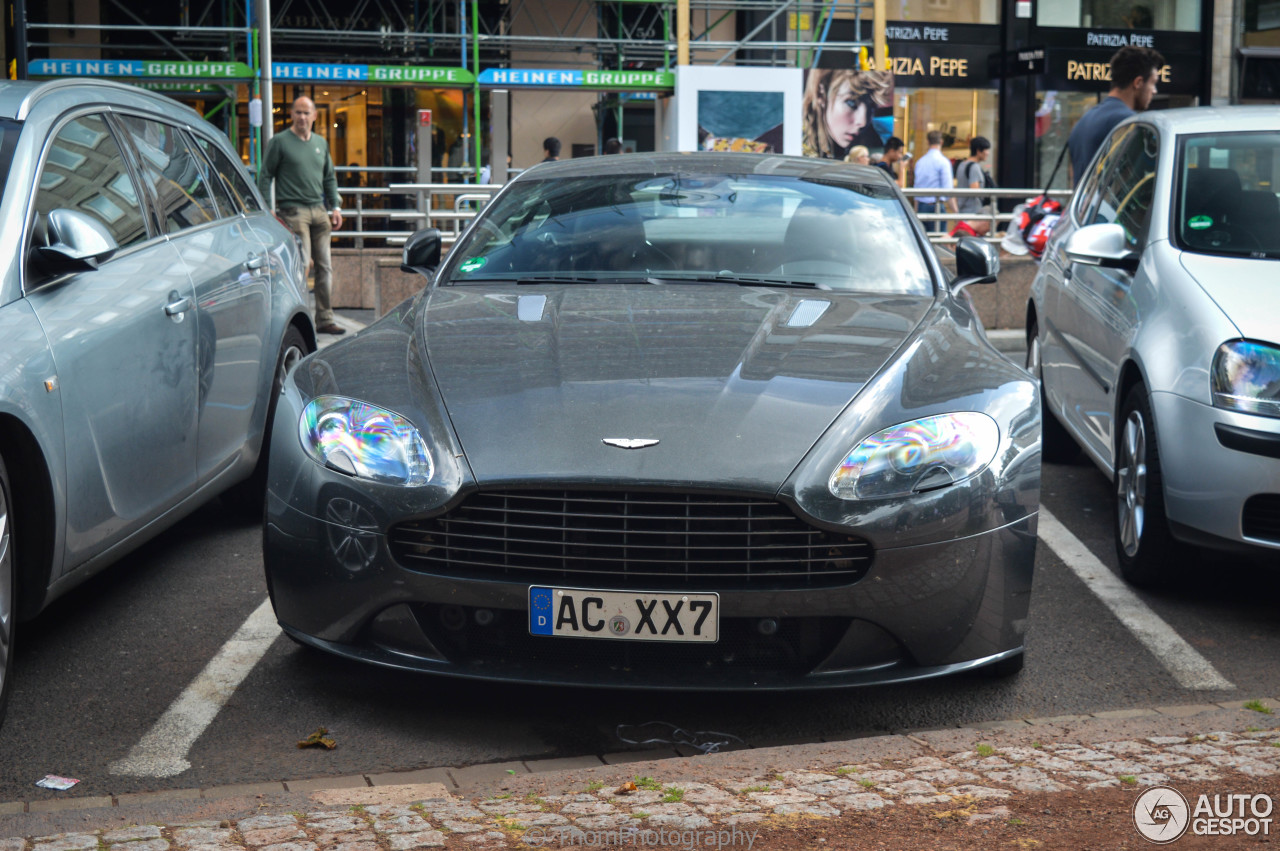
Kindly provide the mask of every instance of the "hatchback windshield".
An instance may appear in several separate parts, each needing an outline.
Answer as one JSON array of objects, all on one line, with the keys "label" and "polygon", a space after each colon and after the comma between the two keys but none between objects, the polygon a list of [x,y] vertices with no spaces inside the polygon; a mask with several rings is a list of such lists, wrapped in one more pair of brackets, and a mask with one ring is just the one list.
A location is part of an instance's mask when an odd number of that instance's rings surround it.
[{"label": "hatchback windshield", "polygon": [[1196,252],[1270,258],[1280,258],[1280,202],[1275,191],[1280,187],[1280,132],[1238,132],[1190,137],[1183,141],[1180,151],[1175,231],[1178,242],[1183,249]]},{"label": "hatchback windshield", "polygon": [[901,203],[886,185],[825,183],[773,175],[692,173],[614,175],[523,180],[487,209],[472,231],[453,249],[444,282],[455,285],[496,281],[574,283],[713,283],[790,286],[882,293],[927,295],[933,293],[930,274]]}]

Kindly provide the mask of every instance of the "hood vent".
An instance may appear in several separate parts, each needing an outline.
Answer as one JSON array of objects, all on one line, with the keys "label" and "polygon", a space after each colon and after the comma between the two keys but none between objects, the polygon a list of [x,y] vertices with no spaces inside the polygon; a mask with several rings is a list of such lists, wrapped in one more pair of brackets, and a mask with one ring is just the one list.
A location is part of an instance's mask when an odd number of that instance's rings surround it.
[{"label": "hood vent", "polygon": [[546,295],[536,294],[532,295],[520,295],[517,302],[517,316],[519,320],[527,322],[539,322],[543,317],[547,299]]},{"label": "hood vent", "polygon": [[823,300],[804,299],[797,304],[786,323],[786,327],[810,327],[818,321],[830,306],[830,302]]}]

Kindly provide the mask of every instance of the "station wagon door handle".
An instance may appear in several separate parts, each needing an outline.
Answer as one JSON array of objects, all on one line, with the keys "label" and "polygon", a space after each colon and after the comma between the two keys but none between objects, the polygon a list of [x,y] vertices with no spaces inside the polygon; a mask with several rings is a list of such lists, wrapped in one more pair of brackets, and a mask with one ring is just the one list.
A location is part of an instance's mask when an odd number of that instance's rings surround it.
[{"label": "station wagon door handle", "polygon": [[251,271],[256,271],[265,267],[267,262],[265,256],[259,255],[252,255],[243,264],[245,268]]},{"label": "station wagon door handle", "polygon": [[[171,317],[179,316],[191,309],[191,299],[187,297],[182,297],[167,304],[164,309],[166,314]],[[176,293],[170,295],[171,299]]]}]

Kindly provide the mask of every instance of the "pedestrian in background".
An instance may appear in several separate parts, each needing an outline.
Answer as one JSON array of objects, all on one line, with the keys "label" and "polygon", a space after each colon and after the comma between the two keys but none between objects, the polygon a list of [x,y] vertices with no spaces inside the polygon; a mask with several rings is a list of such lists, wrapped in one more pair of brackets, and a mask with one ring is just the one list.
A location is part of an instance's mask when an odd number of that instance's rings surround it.
[{"label": "pedestrian in background", "polygon": [[849,152],[846,158],[847,162],[863,165],[871,165],[871,156],[868,147],[861,145],[855,145]]},{"label": "pedestrian in background", "polygon": [[545,158],[541,162],[552,162],[558,160],[561,149],[561,141],[557,138],[553,136],[545,139],[543,145]]},{"label": "pedestrian in background", "polygon": [[874,165],[888,173],[895,183],[899,183],[899,174],[896,168],[896,164],[904,160],[905,154],[905,146],[903,140],[896,136],[892,136],[886,139],[882,159]]},{"label": "pedestrian in background", "polygon": [[603,153],[606,155],[612,155],[621,154],[623,150],[623,146],[620,140],[615,137],[610,137],[604,144]]},{"label": "pedestrian in background", "polygon": [[1164,57],[1156,50],[1144,47],[1126,46],[1115,53],[1110,61],[1111,87],[1108,96],[1082,116],[1071,131],[1067,142],[1071,163],[1073,187],[1080,184],[1094,155],[1113,128],[1123,120],[1148,108],[1157,90],[1156,83],[1165,62]]},{"label": "pedestrian in background", "polygon": [[[916,161],[913,174],[913,186],[918,189],[939,188],[949,189],[953,187],[951,163],[941,150],[943,135],[939,130],[927,132],[928,151]],[[941,196],[917,196],[916,207],[918,214],[941,213],[949,204],[951,211],[955,212],[955,201]],[[923,226],[927,232],[941,232],[945,229],[942,220],[923,221]]]},{"label": "pedestrian in background", "polygon": [[[987,174],[982,164],[988,159],[992,143],[984,136],[975,136],[970,141],[970,156],[956,165],[955,176],[955,188],[982,189],[987,186]],[[974,218],[964,220],[957,225],[957,229],[978,236],[985,236],[990,230],[990,220],[978,216],[989,216],[991,199],[978,196],[959,197],[956,203],[957,212]]]},{"label": "pedestrian in background", "polygon": [[311,99],[304,96],[294,100],[291,112],[292,124],[288,130],[274,135],[267,146],[258,180],[261,191],[270,199],[273,180],[275,184],[275,209],[287,226],[301,238],[303,256],[315,266],[315,323],[317,332],[336,335],[344,334],[346,330],[336,324],[331,304],[332,272],[330,244],[332,230],[341,227],[343,221],[334,166],[325,139],[311,131],[317,110]]}]

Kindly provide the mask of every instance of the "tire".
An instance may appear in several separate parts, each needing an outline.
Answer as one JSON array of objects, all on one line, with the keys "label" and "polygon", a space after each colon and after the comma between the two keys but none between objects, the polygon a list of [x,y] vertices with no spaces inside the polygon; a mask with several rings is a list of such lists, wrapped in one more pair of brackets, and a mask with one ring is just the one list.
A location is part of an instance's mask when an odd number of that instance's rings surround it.
[{"label": "tire", "polygon": [[1158,444],[1148,395],[1144,385],[1139,383],[1128,392],[1122,405],[1116,451],[1116,507],[1114,513],[1115,543],[1122,576],[1132,585],[1149,588],[1164,584],[1172,577],[1174,560],[1173,541],[1166,516]]},{"label": "tire", "polygon": [[248,479],[232,488],[228,494],[238,508],[248,516],[260,518],[264,510],[271,436],[278,401],[283,389],[283,382],[289,371],[297,362],[310,353],[305,339],[297,328],[291,325],[286,329],[276,363],[269,400],[260,453],[253,472]]},{"label": "tire", "polygon": [[11,690],[18,591],[14,533],[10,481],[2,459],[0,459],[0,725],[3,721]]},{"label": "tire", "polygon": [[1037,324],[1032,324],[1028,331],[1026,360],[1025,367],[1040,384],[1042,431],[1042,459],[1052,463],[1066,463],[1074,460],[1078,455],[1080,450],[1078,445],[1066,429],[1049,409],[1043,383],[1040,345]]}]

